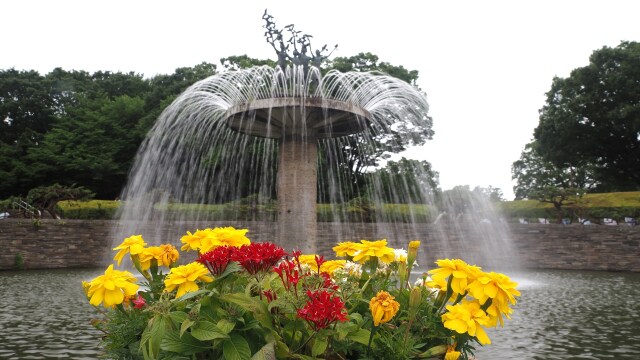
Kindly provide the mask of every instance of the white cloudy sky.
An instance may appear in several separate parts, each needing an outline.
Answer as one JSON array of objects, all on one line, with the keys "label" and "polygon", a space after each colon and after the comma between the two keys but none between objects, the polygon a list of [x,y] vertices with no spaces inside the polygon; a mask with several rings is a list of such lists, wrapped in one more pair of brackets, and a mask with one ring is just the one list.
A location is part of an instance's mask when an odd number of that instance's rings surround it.
[{"label": "white cloudy sky", "polygon": [[542,107],[554,76],[567,77],[572,69],[587,65],[590,53],[604,46],[616,47],[622,40],[640,41],[640,1],[620,0],[454,1],[350,1],[346,0],[304,1],[274,0],[201,1],[85,0],[81,1],[13,0],[0,4],[0,25],[3,35],[0,44],[0,68],[33,69],[45,74],[57,66],[69,70],[138,72],[148,76],[171,73],[178,67],[190,67],[205,61],[217,64],[221,57],[244,54],[258,58],[275,58],[272,48],[265,42],[262,15],[266,7],[280,29],[293,22],[299,30],[314,36],[314,44],[340,44],[334,56],[349,56],[362,52],[372,52],[385,61],[420,71],[420,88],[427,92],[436,135],[426,146],[408,153],[408,157],[428,160],[439,174],[443,190],[459,185],[500,187],[508,200],[513,197],[510,167],[530,140],[538,121],[538,110]]}]

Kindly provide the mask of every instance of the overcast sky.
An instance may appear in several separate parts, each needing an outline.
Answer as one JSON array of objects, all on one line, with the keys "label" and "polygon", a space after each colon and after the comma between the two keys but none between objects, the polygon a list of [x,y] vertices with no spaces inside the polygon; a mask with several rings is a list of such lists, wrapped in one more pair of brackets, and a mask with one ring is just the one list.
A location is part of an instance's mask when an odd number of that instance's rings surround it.
[{"label": "overcast sky", "polygon": [[554,76],[567,77],[572,69],[587,65],[590,53],[604,46],[615,47],[623,40],[640,41],[640,1],[629,0],[585,1],[429,1],[297,1],[281,0],[193,1],[84,0],[80,1],[14,0],[0,4],[0,25],[3,35],[0,44],[0,69],[36,70],[44,75],[57,66],[67,70],[138,72],[146,77],[172,73],[177,67],[191,67],[204,61],[218,64],[221,57],[245,54],[257,58],[276,58],[273,49],[265,42],[262,15],[265,9],[273,16],[278,28],[294,22],[297,29],[314,36],[313,45],[340,44],[333,56],[350,56],[362,52],[373,52],[383,61],[420,71],[419,85],[427,94],[436,135],[426,146],[407,153],[407,157],[428,160],[440,174],[440,184],[444,190],[459,185],[500,187],[509,201],[513,198],[510,164],[518,159],[523,148],[532,139],[533,129],[538,125],[538,110],[542,107]]}]

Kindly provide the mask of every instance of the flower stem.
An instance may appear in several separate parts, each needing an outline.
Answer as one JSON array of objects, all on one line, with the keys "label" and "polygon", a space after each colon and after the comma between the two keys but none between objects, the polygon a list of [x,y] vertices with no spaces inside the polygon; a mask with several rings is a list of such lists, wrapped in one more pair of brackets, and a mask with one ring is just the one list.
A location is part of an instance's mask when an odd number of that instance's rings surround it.
[{"label": "flower stem", "polygon": [[369,354],[371,349],[372,340],[378,327],[372,324],[372,329],[370,334],[370,338],[369,339],[366,353]]},{"label": "flower stem", "polygon": [[317,334],[317,331],[315,331],[305,342],[301,344],[299,348],[295,350],[294,354],[296,354],[305,347],[310,340]]}]

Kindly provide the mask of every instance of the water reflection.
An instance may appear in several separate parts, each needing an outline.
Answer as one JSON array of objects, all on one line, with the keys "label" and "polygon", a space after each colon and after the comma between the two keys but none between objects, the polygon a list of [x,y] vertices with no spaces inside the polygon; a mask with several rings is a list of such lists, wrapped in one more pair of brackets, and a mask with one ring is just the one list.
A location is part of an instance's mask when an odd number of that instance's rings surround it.
[{"label": "water reflection", "polygon": [[505,324],[505,328],[491,329],[488,332],[493,343],[477,352],[479,358],[496,360],[517,359],[549,360],[554,359],[638,359],[640,355],[640,274],[574,271],[536,271],[523,276],[511,276],[520,283],[522,295],[515,309],[513,319]]},{"label": "water reflection", "polygon": [[0,337],[0,359],[96,359],[100,356],[99,345],[100,334],[90,323],[91,318],[95,317],[95,309],[87,302],[80,284],[82,280],[88,280],[102,273],[102,269],[84,270],[58,270],[11,272],[0,272]]},{"label": "water reflection", "polygon": [[[571,359],[638,359],[640,355],[640,274],[623,273],[557,271],[535,271],[522,276],[511,276],[520,283],[521,295],[512,320],[507,322],[504,329],[490,329],[488,333],[493,343],[476,351],[481,360],[531,359],[536,360]],[[100,356],[99,343],[100,333],[90,325],[90,320],[95,317],[95,311],[86,301],[80,285],[81,280],[88,280],[100,274],[104,269],[84,270],[58,270],[15,272],[0,272],[0,354],[0,359],[96,359]]]}]

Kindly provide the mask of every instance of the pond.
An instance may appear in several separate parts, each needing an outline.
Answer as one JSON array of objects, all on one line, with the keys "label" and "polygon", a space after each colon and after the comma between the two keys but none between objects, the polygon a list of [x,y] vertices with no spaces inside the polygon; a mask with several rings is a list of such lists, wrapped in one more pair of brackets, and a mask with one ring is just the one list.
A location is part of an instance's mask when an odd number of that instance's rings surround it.
[{"label": "pond", "polygon": [[[537,360],[566,359],[640,359],[640,274],[578,271],[533,271],[523,275],[511,276],[520,283],[521,294],[513,319],[506,322],[505,327],[487,331],[493,343],[478,350],[477,355],[480,360],[533,359]],[[80,281],[90,279],[102,273],[103,269],[76,269],[14,272],[0,272],[0,352],[0,359],[96,359],[100,356],[99,343],[100,333],[91,326],[90,321],[96,314],[85,298],[80,285]]]}]

